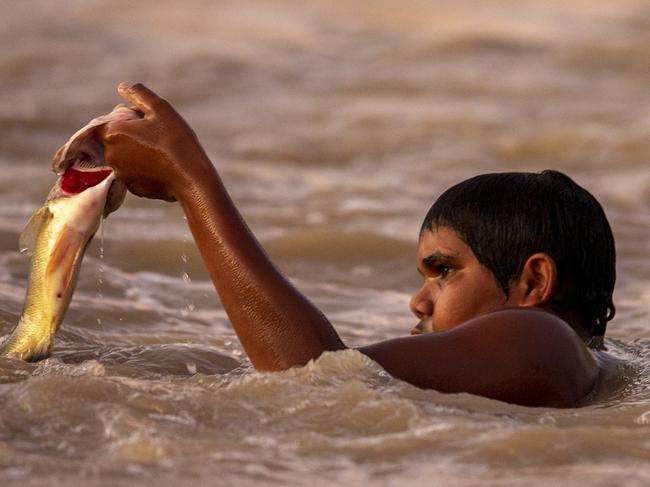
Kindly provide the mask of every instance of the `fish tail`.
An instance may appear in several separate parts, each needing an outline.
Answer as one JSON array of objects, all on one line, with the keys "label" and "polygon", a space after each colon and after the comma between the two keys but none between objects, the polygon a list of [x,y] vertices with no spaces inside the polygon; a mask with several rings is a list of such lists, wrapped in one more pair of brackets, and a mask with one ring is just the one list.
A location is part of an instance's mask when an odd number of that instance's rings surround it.
[{"label": "fish tail", "polygon": [[36,335],[25,331],[25,329],[32,328],[21,319],[10,335],[0,344],[0,356],[27,361],[36,361],[48,357],[52,346],[52,338],[46,334],[40,335]]}]

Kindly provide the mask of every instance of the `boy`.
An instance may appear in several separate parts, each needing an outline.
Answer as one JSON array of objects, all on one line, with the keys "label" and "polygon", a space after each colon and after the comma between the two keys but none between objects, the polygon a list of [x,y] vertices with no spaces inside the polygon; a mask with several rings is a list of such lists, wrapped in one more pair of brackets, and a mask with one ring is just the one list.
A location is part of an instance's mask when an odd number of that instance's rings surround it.
[{"label": "boy", "polygon": [[[615,278],[613,237],[601,207],[591,195],[560,173],[548,171],[541,174],[503,174],[479,176],[453,187],[440,197],[428,213],[420,234],[416,265],[425,282],[411,300],[411,309],[420,321],[410,335],[358,348],[394,376],[417,386],[447,392],[467,392],[522,405],[568,407],[579,405],[595,387],[600,367],[586,344],[601,340],[606,322],[614,316],[612,296]],[[132,86],[121,84],[118,90],[123,97],[144,113],[144,119],[110,124],[103,129],[106,159],[131,192],[140,196],[180,202],[199,249],[236,332],[256,369],[274,371],[305,364],[325,352],[346,348],[327,318],[276,269],[244,222],[191,128],[167,102],[140,84]]]}]

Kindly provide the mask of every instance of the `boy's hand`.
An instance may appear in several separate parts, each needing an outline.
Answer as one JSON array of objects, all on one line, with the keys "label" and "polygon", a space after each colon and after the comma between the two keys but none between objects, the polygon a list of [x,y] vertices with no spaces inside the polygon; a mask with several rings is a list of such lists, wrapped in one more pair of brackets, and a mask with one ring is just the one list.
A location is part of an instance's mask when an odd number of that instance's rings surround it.
[{"label": "boy's hand", "polygon": [[118,88],[119,94],[145,115],[142,119],[108,124],[102,128],[100,133],[104,141],[106,162],[113,168],[117,178],[123,181],[131,192],[139,196],[170,201],[174,201],[181,198],[184,191],[191,190],[192,185],[214,169],[202,148],[193,130],[169,103],[141,84],[131,86],[122,82]]}]

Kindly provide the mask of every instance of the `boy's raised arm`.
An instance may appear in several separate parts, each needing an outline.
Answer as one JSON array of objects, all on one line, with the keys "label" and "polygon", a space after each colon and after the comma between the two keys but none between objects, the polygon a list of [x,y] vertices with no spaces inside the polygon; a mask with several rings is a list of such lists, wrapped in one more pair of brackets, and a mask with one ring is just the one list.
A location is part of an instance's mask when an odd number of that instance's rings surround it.
[{"label": "boy's raised arm", "polygon": [[125,182],[130,191],[140,196],[180,202],[198,247],[236,332],[255,367],[261,370],[282,370],[295,365],[303,365],[325,351],[343,349],[344,345],[326,317],[277,270],[245,223],[231,199],[214,167],[200,145],[193,131],[171,105],[141,84],[130,86],[120,84],[119,93],[145,115],[143,119],[107,125],[103,132],[106,160],[113,168],[117,178]]}]

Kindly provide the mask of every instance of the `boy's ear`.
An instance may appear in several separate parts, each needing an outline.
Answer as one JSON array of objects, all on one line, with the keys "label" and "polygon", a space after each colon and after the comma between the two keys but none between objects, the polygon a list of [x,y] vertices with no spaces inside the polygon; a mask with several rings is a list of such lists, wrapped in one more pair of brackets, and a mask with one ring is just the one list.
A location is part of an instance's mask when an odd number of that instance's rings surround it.
[{"label": "boy's ear", "polygon": [[557,289],[557,269],[554,261],[552,257],[545,253],[537,253],[530,256],[527,260],[517,281],[516,286],[520,299],[519,305],[523,307],[540,307],[549,302],[554,295]]}]

